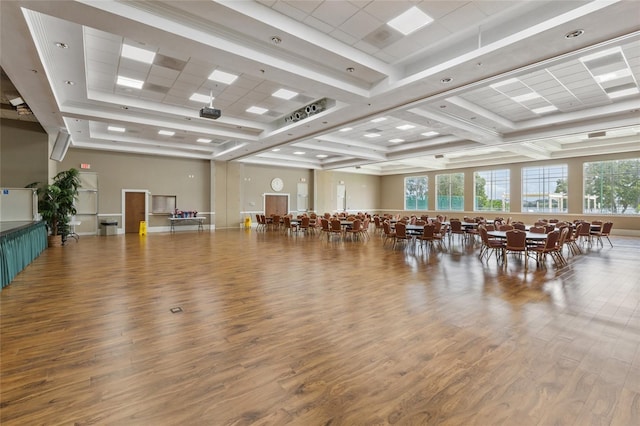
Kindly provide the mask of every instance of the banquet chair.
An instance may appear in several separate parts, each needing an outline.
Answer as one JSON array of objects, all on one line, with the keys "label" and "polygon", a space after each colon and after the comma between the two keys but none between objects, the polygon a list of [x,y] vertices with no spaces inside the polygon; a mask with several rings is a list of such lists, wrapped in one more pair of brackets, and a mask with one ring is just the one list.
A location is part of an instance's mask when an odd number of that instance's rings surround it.
[{"label": "banquet chair", "polygon": [[463,243],[466,238],[465,231],[462,227],[462,225],[461,221],[457,220],[451,220],[449,224],[450,226],[450,232],[449,234],[451,239],[454,235],[457,235],[460,242],[461,240]]},{"label": "banquet chair", "polygon": [[579,222],[576,228],[578,242],[583,244],[586,242],[591,247],[591,224],[588,222]]},{"label": "banquet chair", "polygon": [[491,255],[495,253],[496,259],[498,261],[505,248],[505,243],[503,240],[489,237],[487,228],[481,224],[478,228],[482,244],[479,254],[479,258],[482,260],[485,255],[488,261]]},{"label": "banquet chair", "polygon": [[506,269],[507,265],[508,253],[516,254],[515,253],[522,255],[525,263],[525,270],[529,269],[528,268],[528,257],[529,257],[527,244],[526,241],[526,232],[521,230],[513,229],[506,232],[506,242],[505,247],[503,250],[503,264]]},{"label": "banquet chair", "polygon": [[562,227],[556,232],[559,232],[559,237],[557,241],[555,251],[552,253],[557,261],[565,265],[568,264],[567,260],[563,254],[563,249],[568,233],[571,231],[569,227]]},{"label": "banquet chair", "polygon": [[390,240],[395,243],[396,233],[392,231],[391,232],[391,227],[389,221],[385,220],[383,223],[383,231],[384,237],[383,246],[386,245],[387,241]]},{"label": "banquet chair", "polygon": [[422,235],[416,236],[416,244],[419,240],[420,243],[418,247],[423,248],[426,242],[429,246],[429,248],[433,248],[434,240],[434,228],[435,228],[433,224],[424,224]]},{"label": "banquet chair", "polygon": [[280,224],[281,216],[279,215],[273,214],[272,217],[270,225],[270,228],[273,230],[278,230],[280,226]]},{"label": "banquet chair", "polygon": [[340,219],[332,219],[330,222],[330,228],[329,237],[336,235],[342,239],[343,235],[343,233]]},{"label": "banquet chair", "polygon": [[400,241],[403,241],[408,244],[411,238],[411,237],[407,235],[406,230],[406,224],[403,222],[397,222],[395,226],[395,232],[396,236],[395,236],[393,248],[395,248],[396,244]]},{"label": "banquet chair", "polygon": [[597,238],[598,243],[603,246],[602,237],[606,237],[612,248],[613,246],[609,238],[609,237],[613,224],[612,222],[606,222],[601,225],[601,227],[599,231],[590,231],[591,236]]},{"label": "banquet chair", "polygon": [[375,233],[382,235],[384,231],[383,229],[382,222],[381,218],[378,216],[374,216],[373,221],[374,219]]},{"label": "banquet chair", "polygon": [[361,234],[364,239],[368,239],[370,238],[368,230],[369,230],[370,224],[371,219],[368,217],[366,217],[363,222],[363,223],[360,234]]},{"label": "banquet chair", "polygon": [[300,219],[298,227],[298,231],[303,233],[308,234],[313,231],[311,226],[310,225],[310,219],[308,216],[304,216]]},{"label": "banquet chair", "polygon": [[352,242],[354,237],[357,239],[360,235],[362,231],[361,224],[361,220],[359,219],[355,219],[352,223],[351,227],[345,230],[345,239],[347,234],[348,235],[349,235]]},{"label": "banquet chair", "polygon": [[568,248],[568,252],[573,255],[582,254],[582,250],[577,243],[578,230],[576,226],[575,230],[570,224],[565,225],[569,230],[565,240],[565,244]]},{"label": "banquet chair", "polygon": [[295,232],[297,236],[298,227],[298,224],[292,224],[291,222],[291,218],[287,215],[283,217],[283,233],[290,235],[291,235]]},{"label": "banquet chair", "polygon": [[536,262],[538,266],[546,266],[546,258],[547,254],[551,254],[553,259],[556,266],[558,266],[558,260],[554,255],[557,251],[557,243],[559,236],[559,232],[555,231],[547,235],[544,245],[539,245],[529,248],[528,251],[530,253],[535,253],[536,257]]}]

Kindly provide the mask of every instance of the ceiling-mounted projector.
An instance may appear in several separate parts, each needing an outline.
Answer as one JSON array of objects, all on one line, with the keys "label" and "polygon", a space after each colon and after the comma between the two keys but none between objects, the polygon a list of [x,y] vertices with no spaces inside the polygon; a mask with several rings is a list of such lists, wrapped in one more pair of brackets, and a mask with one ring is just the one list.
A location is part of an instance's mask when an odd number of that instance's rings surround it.
[{"label": "ceiling-mounted projector", "polygon": [[204,108],[200,109],[199,116],[202,118],[214,119],[218,119],[221,115],[221,111],[222,110],[211,107],[202,107]]}]

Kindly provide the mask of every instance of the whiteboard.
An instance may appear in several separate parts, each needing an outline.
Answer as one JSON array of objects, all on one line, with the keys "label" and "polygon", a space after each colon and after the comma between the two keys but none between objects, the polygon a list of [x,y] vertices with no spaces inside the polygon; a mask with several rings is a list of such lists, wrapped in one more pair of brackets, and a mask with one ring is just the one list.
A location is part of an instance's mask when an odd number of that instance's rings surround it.
[{"label": "whiteboard", "polygon": [[32,221],[37,210],[37,201],[36,190],[31,188],[2,188],[0,192],[0,221]]},{"label": "whiteboard", "polygon": [[94,191],[78,190],[78,197],[76,201],[76,206],[77,214],[98,214],[98,192]]}]

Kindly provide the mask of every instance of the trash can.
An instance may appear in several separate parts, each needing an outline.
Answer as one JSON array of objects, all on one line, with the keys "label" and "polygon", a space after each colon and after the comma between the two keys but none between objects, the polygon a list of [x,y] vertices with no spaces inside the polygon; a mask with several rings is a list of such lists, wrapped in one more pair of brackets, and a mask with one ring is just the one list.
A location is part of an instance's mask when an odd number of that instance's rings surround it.
[{"label": "trash can", "polygon": [[101,221],[100,224],[100,235],[103,236],[115,235],[117,234],[117,230],[118,222],[116,221]]}]

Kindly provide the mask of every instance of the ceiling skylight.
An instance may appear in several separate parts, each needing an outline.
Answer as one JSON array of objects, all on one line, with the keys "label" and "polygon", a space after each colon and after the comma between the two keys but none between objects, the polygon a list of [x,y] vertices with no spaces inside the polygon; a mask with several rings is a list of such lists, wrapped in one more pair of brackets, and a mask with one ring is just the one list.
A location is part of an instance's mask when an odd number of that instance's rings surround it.
[{"label": "ceiling skylight", "polygon": [[126,131],[126,129],[122,127],[112,126],[108,126],[107,129],[109,131],[118,132],[122,133]]},{"label": "ceiling skylight", "polygon": [[212,98],[208,95],[201,94],[197,93],[195,93],[190,96],[189,100],[198,102],[203,103],[209,103]]},{"label": "ceiling skylight", "polygon": [[262,115],[268,111],[268,109],[260,107],[254,106],[252,106],[245,111],[247,112]]},{"label": "ceiling skylight", "polygon": [[164,130],[159,130],[158,133],[160,135],[167,136],[171,136],[175,135],[175,133],[174,131]]},{"label": "ceiling skylight", "polygon": [[155,52],[143,49],[129,45],[123,43],[121,55],[122,57],[149,64],[152,64],[155,56]]},{"label": "ceiling skylight", "polygon": [[138,89],[142,89],[144,82],[139,80],[134,79],[121,76],[117,76],[117,85]]},{"label": "ceiling skylight", "polygon": [[278,98],[281,98],[286,100],[289,100],[298,95],[299,93],[285,89],[280,89],[278,90],[271,95]]},{"label": "ceiling skylight", "polygon": [[237,75],[232,74],[224,72],[219,70],[214,70],[209,77],[210,80],[212,80],[223,83],[228,85],[234,82],[238,77]]},{"label": "ceiling skylight", "polygon": [[414,6],[405,12],[389,21],[387,24],[404,35],[408,35],[432,22],[433,19],[417,7]]}]

